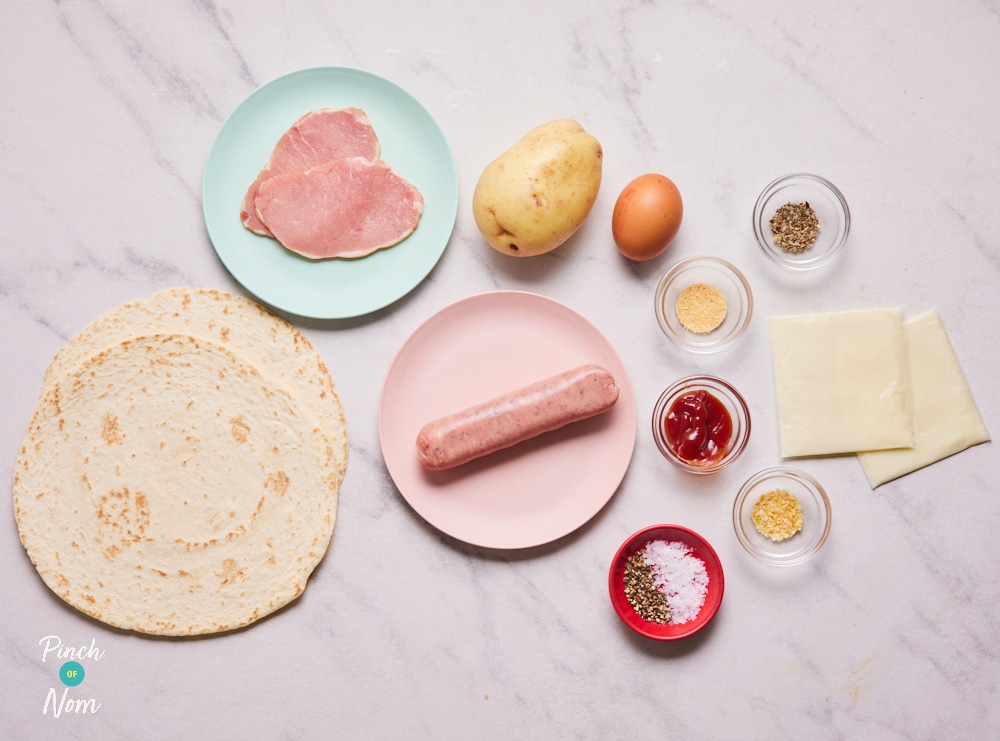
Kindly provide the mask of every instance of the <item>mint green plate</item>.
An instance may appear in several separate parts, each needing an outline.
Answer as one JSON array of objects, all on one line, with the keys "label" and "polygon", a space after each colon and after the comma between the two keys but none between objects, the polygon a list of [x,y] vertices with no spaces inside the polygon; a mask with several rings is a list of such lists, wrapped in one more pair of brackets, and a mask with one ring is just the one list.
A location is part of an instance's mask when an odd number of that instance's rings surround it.
[{"label": "mint green plate", "polygon": [[[457,171],[448,143],[430,113],[406,91],[384,78],[354,68],[322,67],[297,71],[273,80],[251,93],[226,119],[212,147],[205,166],[202,189],[203,209],[207,230],[217,255],[230,273],[243,287],[271,307],[304,317],[330,319],[356,317],[381,309],[409,293],[431,272],[445,250],[455,224],[458,202]],[[380,141],[382,158],[422,191],[425,208],[417,228],[405,241],[362,258],[312,261],[288,251],[272,239],[254,234],[242,226],[239,209],[245,192],[267,160],[276,142],[295,120],[312,109],[358,107],[366,111]]]}]

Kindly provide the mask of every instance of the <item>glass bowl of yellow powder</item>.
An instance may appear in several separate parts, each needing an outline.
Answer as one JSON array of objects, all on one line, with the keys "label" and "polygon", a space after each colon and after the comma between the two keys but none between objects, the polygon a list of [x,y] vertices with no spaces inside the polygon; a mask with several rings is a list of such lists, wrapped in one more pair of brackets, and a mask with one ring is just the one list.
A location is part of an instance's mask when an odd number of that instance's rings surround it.
[{"label": "glass bowl of yellow powder", "polygon": [[753,311],[753,297],[749,283],[741,271],[728,261],[708,256],[698,256],[681,260],[670,267],[659,280],[655,295],[655,310],[658,323],[666,336],[681,348],[696,353],[712,353],[733,345],[747,331]]}]

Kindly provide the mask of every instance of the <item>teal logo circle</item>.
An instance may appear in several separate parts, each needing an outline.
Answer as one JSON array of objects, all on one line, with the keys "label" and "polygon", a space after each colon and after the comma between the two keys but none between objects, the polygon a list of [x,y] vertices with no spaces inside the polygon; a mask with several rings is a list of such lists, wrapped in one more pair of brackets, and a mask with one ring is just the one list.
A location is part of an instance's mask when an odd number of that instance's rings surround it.
[{"label": "teal logo circle", "polygon": [[59,672],[60,678],[64,685],[71,687],[75,687],[83,682],[85,674],[83,666],[79,663],[74,661],[68,661],[62,665]]}]

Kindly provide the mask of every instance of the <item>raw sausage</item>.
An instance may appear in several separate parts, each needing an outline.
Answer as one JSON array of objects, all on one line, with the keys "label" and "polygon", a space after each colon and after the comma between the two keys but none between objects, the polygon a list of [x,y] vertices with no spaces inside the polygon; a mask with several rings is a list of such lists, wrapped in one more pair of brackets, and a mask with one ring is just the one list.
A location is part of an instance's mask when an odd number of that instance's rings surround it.
[{"label": "raw sausage", "polygon": [[598,365],[587,364],[537,382],[429,423],[422,428],[417,437],[417,453],[422,466],[432,470],[447,469],[513,445],[546,432],[609,410],[618,401],[619,389],[612,374]]}]

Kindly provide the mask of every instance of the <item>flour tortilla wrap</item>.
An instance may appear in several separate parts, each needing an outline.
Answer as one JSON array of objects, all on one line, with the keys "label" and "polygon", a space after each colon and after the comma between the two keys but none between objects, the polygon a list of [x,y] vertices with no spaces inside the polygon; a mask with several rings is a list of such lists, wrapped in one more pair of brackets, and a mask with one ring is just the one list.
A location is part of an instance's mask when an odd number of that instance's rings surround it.
[{"label": "flour tortilla wrap", "polygon": [[342,478],[346,471],[348,445],[347,432],[342,406],[325,363],[306,337],[291,325],[250,300],[220,290],[206,289],[173,288],[158,292],[147,298],[128,302],[98,317],[69,341],[56,355],[47,370],[43,382],[43,390],[97,353],[132,337],[165,332],[174,332],[217,342],[251,365],[261,374],[301,397],[314,411],[338,457]]},{"label": "flour tortilla wrap", "polygon": [[[14,508],[22,543],[46,584],[65,601],[89,615],[117,627],[158,635],[197,635],[245,626],[296,599],[325,553],[333,533],[339,490],[346,466],[347,438],[342,409],[326,369],[311,346],[289,325],[223,294],[228,331],[222,331],[216,317],[183,331],[140,334],[135,315],[146,315],[148,307],[116,310],[114,323],[104,317],[71,341],[50,367],[14,473]],[[87,350],[108,344],[85,338],[112,339],[118,340],[94,353]],[[243,343],[250,335],[269,348]],[[148,327],[178,324],[160,319]]]}]

